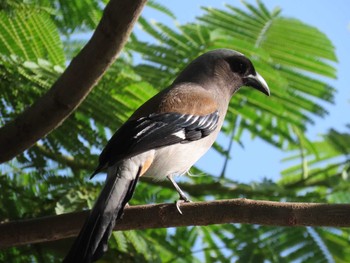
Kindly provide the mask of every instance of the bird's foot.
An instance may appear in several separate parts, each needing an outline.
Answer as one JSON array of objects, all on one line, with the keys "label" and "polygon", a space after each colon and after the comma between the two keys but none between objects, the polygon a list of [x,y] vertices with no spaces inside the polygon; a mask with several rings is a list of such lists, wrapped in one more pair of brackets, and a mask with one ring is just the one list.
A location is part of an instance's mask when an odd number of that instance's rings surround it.
[{"label": "bird's foot", "polygon": [[180,208],[180,204],[184,203],[193,202],[189,199],[188,198],[188,197],[184,195],[185,196],[181,196],[180,194],[180,199],[177,200],[175,204],[176,204],[176,207],[178,211],[181,215],[183,214]]},{"label": "bird's foot", "polygon": [[186,195],[180,188],[174,180],[172,175],[167,176],[167,177],[171,182],[174,186],[180,197],[180,199],[176,201],[176,207],[177,209],[180,214],[183,214],[180,208],[180,204],[186,202],[191,202],[189,198]]}]

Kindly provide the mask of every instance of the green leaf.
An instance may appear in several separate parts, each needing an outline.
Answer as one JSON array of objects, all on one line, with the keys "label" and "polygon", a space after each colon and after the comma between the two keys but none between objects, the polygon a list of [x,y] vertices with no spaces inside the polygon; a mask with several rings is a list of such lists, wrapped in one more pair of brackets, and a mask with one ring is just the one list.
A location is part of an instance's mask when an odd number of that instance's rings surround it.
[{"label": "green leaf", "polygon": [[24,60],[29,61],[36,61],[38,58],[47,60],[54,64],[63,66],[65,64],[65,60],[63,52],[63,47],[57,29],[47,13],[35,11],[31,12],[28,10],[20,10],[13,12],[11,16],[0,10],[0,53],[7,56],[14,55],[14,54]]}]

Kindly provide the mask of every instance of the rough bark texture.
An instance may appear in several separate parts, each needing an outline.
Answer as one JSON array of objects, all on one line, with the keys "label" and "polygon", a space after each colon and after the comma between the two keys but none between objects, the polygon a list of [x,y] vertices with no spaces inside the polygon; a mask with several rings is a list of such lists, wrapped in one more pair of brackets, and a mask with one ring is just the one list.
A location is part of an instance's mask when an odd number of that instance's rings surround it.
[{"label": "rough bark texture", "polygon": [[30,107],[22,113],[14,120],[8,123],[0,129],[0,163],[7,161],[11,159],[33,145],[38,140],[42,138],[62,123],[80,104],[99,80],[110,65],[114,62],[127,40],[130,34],[134,24],[137,20],[147,0],[111,0],[106,7],[102,18],[91,39],[81,51],[71,62],[65,71],[46,94],[45,94]]},{"label": "rough bark texture", "polygon": [[[346,204],[291,203],[286,203],[266,201],[257,201],[246,199],[234,199],[230,200],[224,200],[207,202],[181,203],[181,208],[183,215],[179,214],[174,204],[166,204],[148,205],[127,207],[122,220],[118,221],[114,230],[124,230],[154,228],[161,228],[187,226],[202,226],[214,224],[235,223],[240,223],[255,224],[277,226],[317,226],[350,227],[350,205]],[[15,222],[11,222],[0,224],[0,248],[51,241],[72,237],[77,235],[88,214],[88,211],[73,213]]]}]

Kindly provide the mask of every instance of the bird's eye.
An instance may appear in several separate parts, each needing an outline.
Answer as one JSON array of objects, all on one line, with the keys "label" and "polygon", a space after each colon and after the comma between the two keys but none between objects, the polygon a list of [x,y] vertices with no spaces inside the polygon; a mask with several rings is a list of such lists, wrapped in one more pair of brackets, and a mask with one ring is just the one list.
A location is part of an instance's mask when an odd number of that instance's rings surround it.
[{"label": "bird's eye", "polygon": [[243,63],[239,63],[239,73],[243,74],[244,73],[246,72],[247,68],[245,64]]},{"label": "bird's eye", "polygon": [[236,72],[240,74],[244,75],[247,70],[247,66],[246,63],[243,62],[235,59],[236,60],[233,60],[229,61],[229,66],[230,64],[231,71]]}]

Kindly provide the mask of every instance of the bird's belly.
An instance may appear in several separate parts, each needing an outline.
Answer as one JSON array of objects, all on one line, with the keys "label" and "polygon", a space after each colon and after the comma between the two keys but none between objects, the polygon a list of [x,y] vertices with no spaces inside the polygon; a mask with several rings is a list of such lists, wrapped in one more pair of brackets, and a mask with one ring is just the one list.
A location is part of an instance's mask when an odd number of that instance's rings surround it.
[{"label": "bird's belly", "polygon": [[144,175],[156,179],[162,179],[169,175],[180,175],[186,173],[191,167],[211,146],[214,141],[215,137],[209,136],[201,140],[196,141],[183,144],[177,144],[157,149],[155,153],[153,163]]}]

